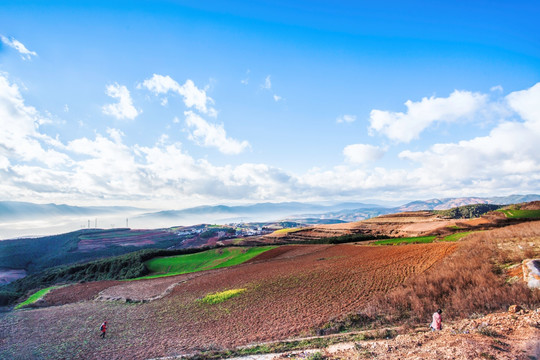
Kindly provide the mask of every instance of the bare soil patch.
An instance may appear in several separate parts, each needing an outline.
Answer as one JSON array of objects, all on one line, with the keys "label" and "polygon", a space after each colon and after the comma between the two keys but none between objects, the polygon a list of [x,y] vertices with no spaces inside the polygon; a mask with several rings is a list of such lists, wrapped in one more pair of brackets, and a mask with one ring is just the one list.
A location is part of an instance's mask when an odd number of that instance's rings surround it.
[{"label": "bare soil patch", "polygon": [[45,305],[55,306],[82,301],[87,301],[95,299],[99,292],[121,282],[119,281],[101,281],[99,282],[92,282],[69,285],[69,286],[59,288],[52,291],[45,295],[42,304]]},{"label": "bare soil patch", "polygon": [[142,246],[155,244],[157,242],[169,239],[172,237],[171,233],[167,231],[153,230],[120,230],[110,232],[102,233],[98,235],[91,235],[83,236],[79,242],[77,247],[77,251],[85,252],[98,250],[113,246]]},{"label": "bare soil patch", "polygon": [[520,207],[521,209],[526,210],[540,210],[540,201],[534,201],[525,204]]}]

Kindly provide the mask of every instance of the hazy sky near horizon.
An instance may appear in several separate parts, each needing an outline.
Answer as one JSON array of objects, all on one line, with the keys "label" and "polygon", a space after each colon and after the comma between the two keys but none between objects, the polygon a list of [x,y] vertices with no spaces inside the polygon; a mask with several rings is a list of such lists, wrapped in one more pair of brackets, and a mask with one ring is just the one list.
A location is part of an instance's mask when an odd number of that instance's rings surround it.
[{"label": "hazy sky near horizon", "polygon": [[540,193],[540,3],[533,1],[422,2],[418,1],[349,2],[345,1],[40,1],[10,0],[0,3],[0,200],[66,203],[76,205],[131,205],[158,208],[182,208],[204,204],[229,204],[268,201],[362,201],[372,199],[392,201],[460,196],[481,196]]}]

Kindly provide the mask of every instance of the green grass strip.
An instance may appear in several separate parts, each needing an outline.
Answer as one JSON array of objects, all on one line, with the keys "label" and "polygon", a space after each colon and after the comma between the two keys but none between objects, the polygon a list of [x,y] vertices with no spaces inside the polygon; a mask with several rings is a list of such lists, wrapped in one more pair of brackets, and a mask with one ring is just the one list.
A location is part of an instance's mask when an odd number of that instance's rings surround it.
[{"label": "green grass strip", "polygon": [[409,237],[399,238],[389,239],[376,241],[372,244],[375,245],[396,245],[404,243],[410,244],[419,243],[429,243],[433,242],[436,237],[437,236],[426,236],[424,237]]},{"label": "green grass strip", "polygon": [[474,231],[468,231],[470,232],[465,232],[455,233],[451,235],[444,237],[443,241],[457,241],[470,234],[476,232]]},{"label": "green grass strip", "polygon": [[152,274],[138,279],[144,279],[183,274],[238,265],[245,262],[266,251],[276,248],[276,246],[267,246],[265,247],[235,247],[215,249],[193,254],[156,258],[149,260],[144,263],[147,268]]},{"label": "green grass strip", "polygon": [[203,299],[199,301],[209,304],[217,304],[225,301],[233,297],[237,296],[246,291],[246,289],[233,289],[225,291],[206,295]]},{"label": "green grass strip", "polygon": [[536,219],[540,218],[540,210],[524,210],[510,209],[507,209],[503,210],[497,210],[503,212],[506,216],[507,218],[516,219],[527,219],[529,218]]},{"label": "green grass strip", "polygon": [[15,306],[15,309],[19,309],[25,306],[27,306],[36,302],[46,295],[49,292],[54,289],[58,287],[59,286],[52,286],[38,291],[32,295],[26,300],[23,302]]}]

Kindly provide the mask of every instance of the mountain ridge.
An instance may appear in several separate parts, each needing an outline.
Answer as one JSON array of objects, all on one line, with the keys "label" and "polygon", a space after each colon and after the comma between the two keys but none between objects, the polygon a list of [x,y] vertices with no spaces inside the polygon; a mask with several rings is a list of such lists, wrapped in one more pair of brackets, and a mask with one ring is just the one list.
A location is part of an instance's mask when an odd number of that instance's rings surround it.
[{"label": "mountain ridge", "polygon": [[190,216],[219,215],[236,216],[257,214],[262,215],[268,214],[269,216],[281,214],[281,217],[300,216],[316,216],[321,218],[351,217],[351,213],[358,212],[370,217],[396,212],[427,210],[444,210],[465,205],[482,204],[494,204],[503,205],[540,200],[540,195],[534,194],[521,195],[515,194],[507,196],[479,197],[434,198],[426,200],[417,200],[409,202],[400,206],[394,207],[358,202],[344,202],[331,205],[325,204],[297,202],[267,202],[244,205],[205,205],[176,210],[147,211],[148,209],[126,206],[77,206],[51,203],[45,204],[40,204],[28,202],[8,201],[0,201],[0,220],[10,220],[16,218],[29,218],[39,216],[54,216],[111,214],[125,212],[138,212],[140,218],[154,217],[161,218],[179,218]]}]

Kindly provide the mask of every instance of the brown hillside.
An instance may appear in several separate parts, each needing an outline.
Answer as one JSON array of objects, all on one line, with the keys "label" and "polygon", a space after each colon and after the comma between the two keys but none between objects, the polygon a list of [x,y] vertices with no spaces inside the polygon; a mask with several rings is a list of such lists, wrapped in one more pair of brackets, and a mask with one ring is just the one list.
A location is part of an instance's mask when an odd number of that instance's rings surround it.
[{"label": "brown hillside", "polygon": [[319,225],[291,232],[277,232],[263,236],[262,239],[269,242],[298,241],[304,241],[355,234],[362,234],[376,236],[401,237],[416,236],[422,236],[457,224],[458,220],[452,220],[442,219],[435,215],[426,211],[420,212],[408,212],[382,216],[357,222],[325,225]]},{"label": "brown hillside", "polygon": [[[380,216],[356,222],[325,225],[318,225],[288,232],[284,231],[279,231],[259,237],[259,241],[269,243],[276,243],[299,242],[357,234],[376,236],[399,237],[412,237],[432,235],[438,235],[445,236],[458,231],[464,231],[485,230],[514,224],[528,220],[507,219],[504,213],[495,211],[486,214],[479,218],[469,219],[447,219],[428,211],[412,211]],[[540,208],[540,200],[520,205],[522,209],[534,210]]]}]

